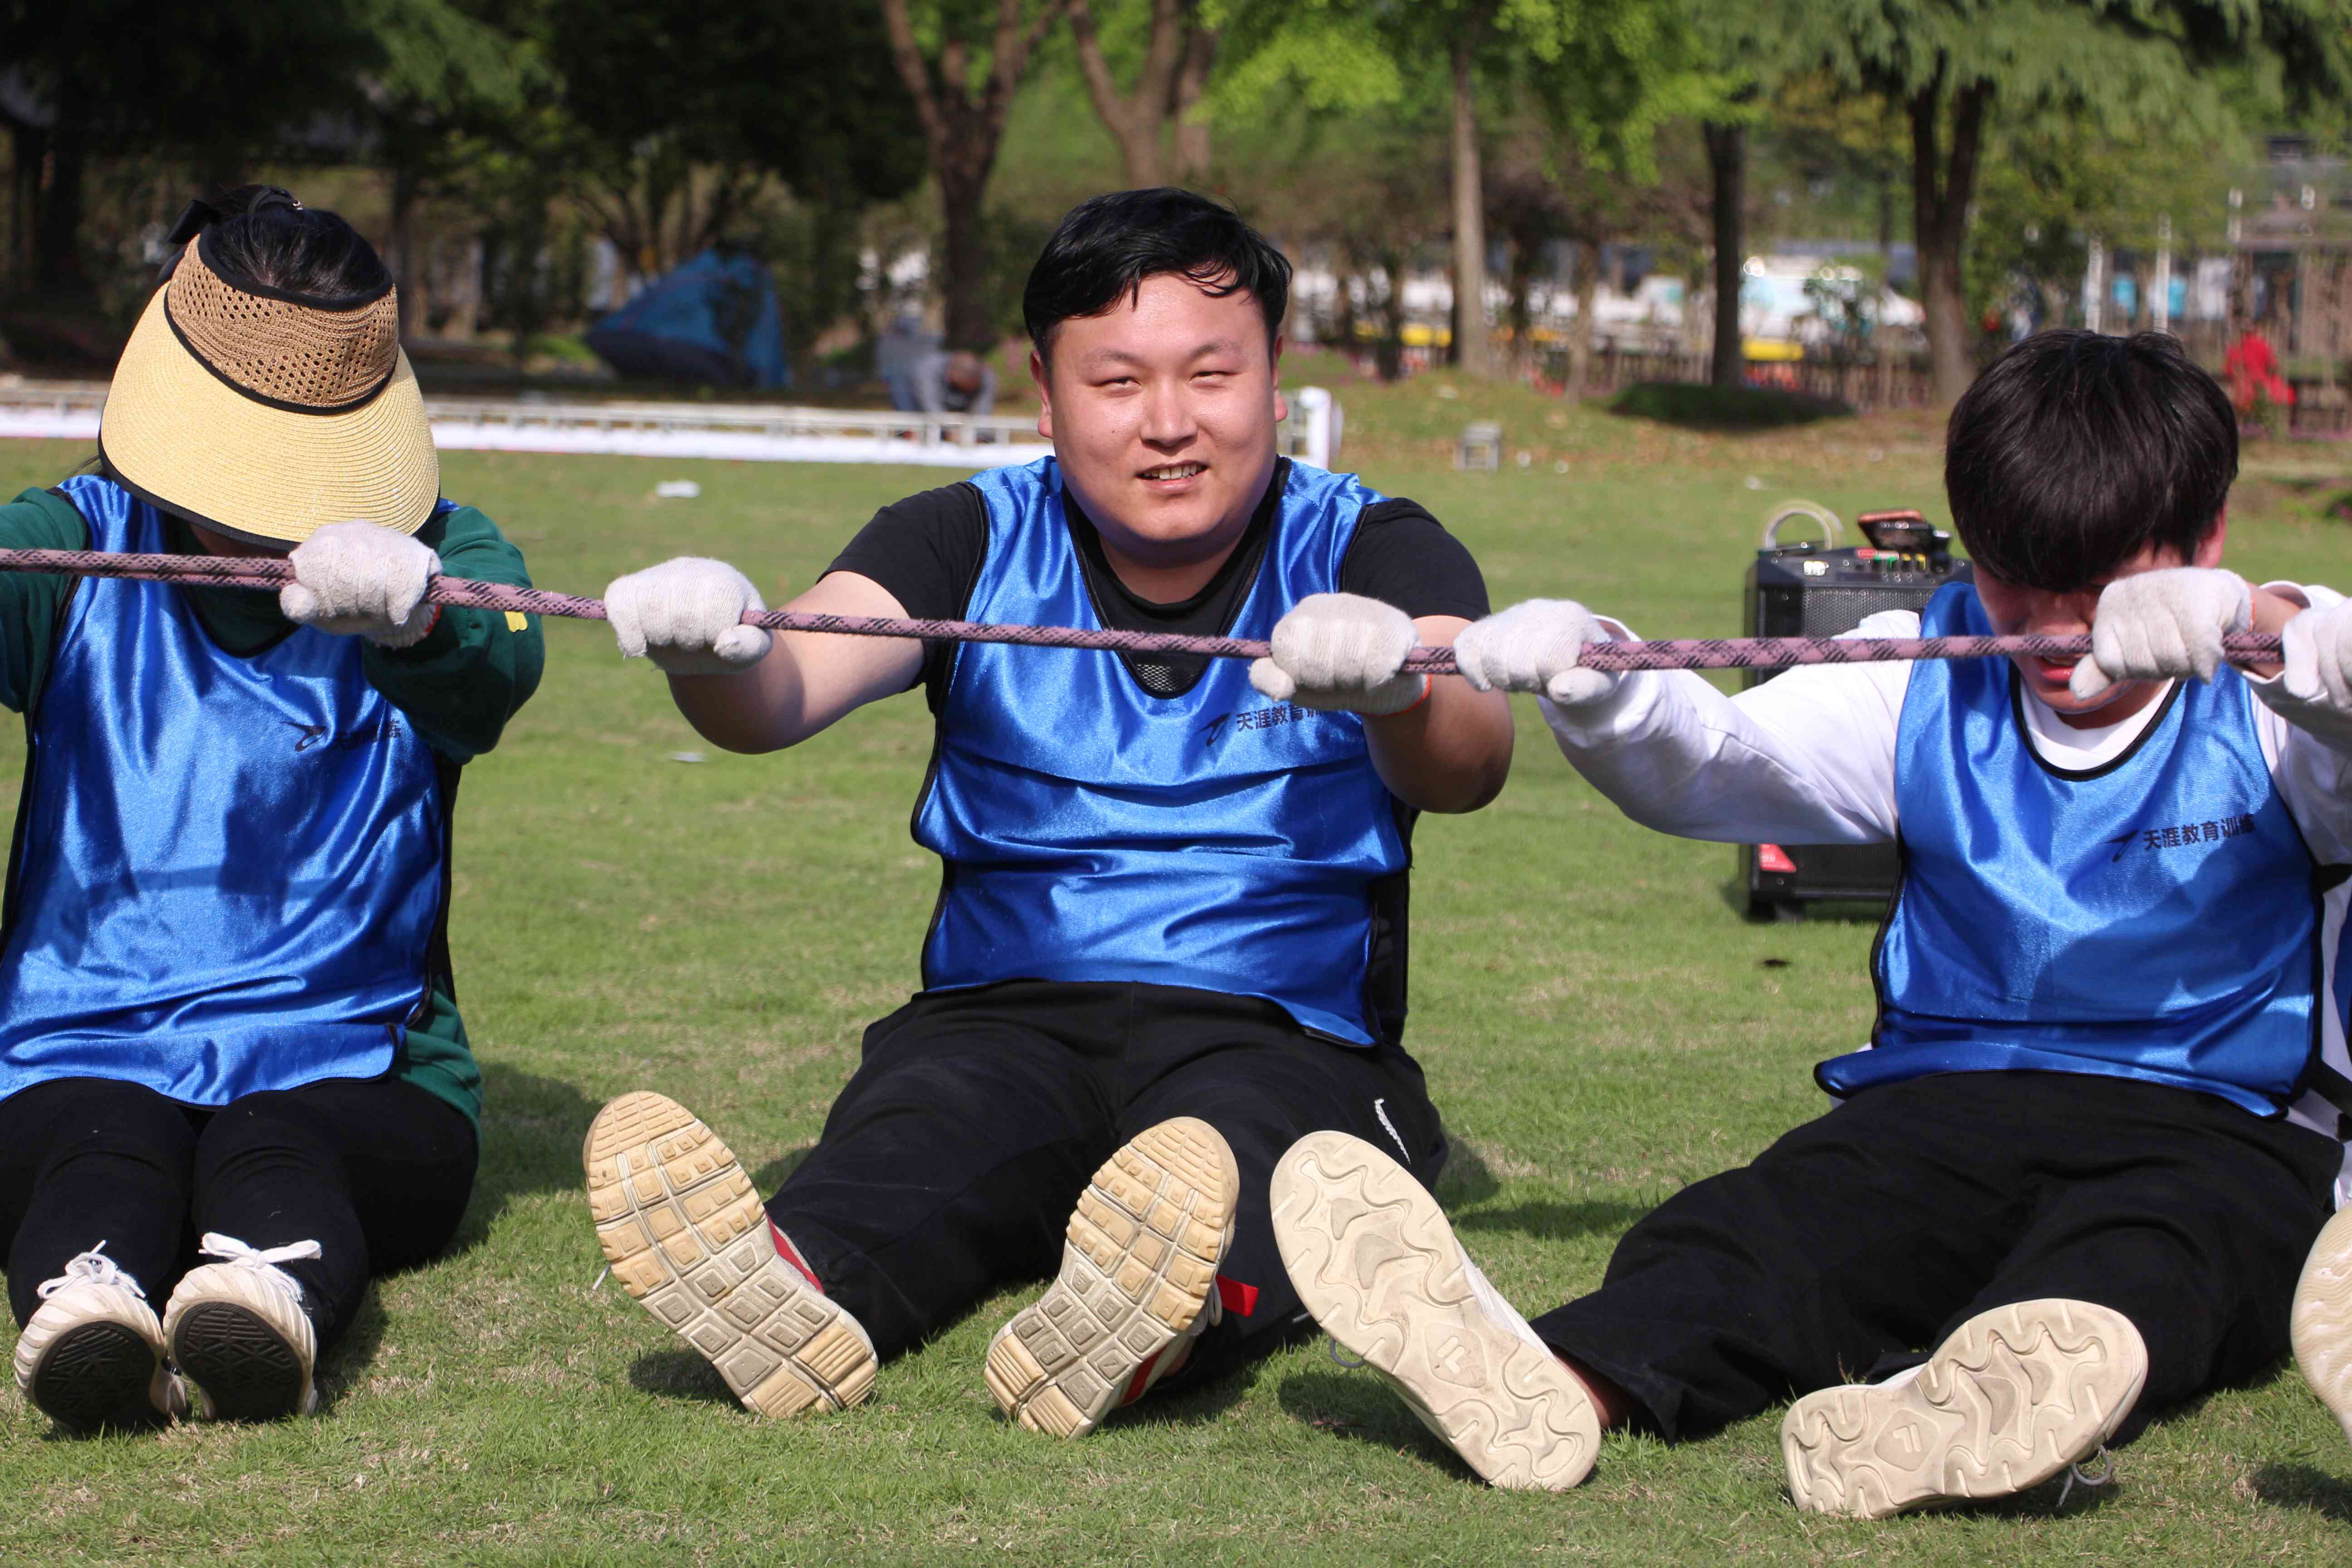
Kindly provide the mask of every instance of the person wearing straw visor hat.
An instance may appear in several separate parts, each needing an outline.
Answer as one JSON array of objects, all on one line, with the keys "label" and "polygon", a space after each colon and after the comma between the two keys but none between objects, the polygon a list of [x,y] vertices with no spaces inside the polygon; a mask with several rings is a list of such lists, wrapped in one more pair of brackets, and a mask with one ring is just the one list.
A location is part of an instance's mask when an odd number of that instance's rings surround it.
[{"label": "person wearing straw visor hat", "polygon": [[28,756],[0,935],[0,1212],[20,1388],[62,1427],[83,1430],[194,1414],[252,1420],[311,1409],[317,1353],[348,1322],[373,1273],[416,1264],[446,1246],[467,1202],[476,1168],[479,1079],[456,1006],[446,934],[455,784],[538,683],[543,648],[533,620],[424,602],[436,571],[527,586],[523,559],[486,516],[446,500],[384,264],[343,219],[257,185],[191,207],[173,234],[174,255],[121,358],[103,415],[96,468],[0,507],[0,548],[285,557],[295,577],[279,591],[0,572],[0,701],[26,714]]}]

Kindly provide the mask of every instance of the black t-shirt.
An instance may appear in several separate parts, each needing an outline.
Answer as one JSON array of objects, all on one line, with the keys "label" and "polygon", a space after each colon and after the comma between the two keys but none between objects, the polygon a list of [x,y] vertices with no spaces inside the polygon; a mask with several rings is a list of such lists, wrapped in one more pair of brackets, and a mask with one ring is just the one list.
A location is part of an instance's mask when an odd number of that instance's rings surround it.
[{"label": "black t-shirt", "polygon": [[[834,560],[828,572],[856,572],[887,589],[911,618],[963,619],[985,558],[990,534],[984,499],[973,485],[963,482],[919,494],[880,510]],[[1341,562],[1339,590],[1390,603],[1412,616],[1452,616],[1475,620],[1489,610],[1483,578],[1474,558],[1425,509],[1408,500],[1390,499],[1364,509]],[[1212,580],[1192,597],[1170,605],[1147,600],[1130,591],[1109,567],[1096,528],[1066,491],[1066,510],[1095,608],[1105,626],[1118,629],[1220,636],[1229,630],[1255,579],[1290,466],[1284,458],[1239,543]],[[1163,656],[1120,656],[1139,684],[1158,697],[1179,696],[1198,679],[1205,660]],[[929,646],[922,678],[937,708],[953,644]]]}]

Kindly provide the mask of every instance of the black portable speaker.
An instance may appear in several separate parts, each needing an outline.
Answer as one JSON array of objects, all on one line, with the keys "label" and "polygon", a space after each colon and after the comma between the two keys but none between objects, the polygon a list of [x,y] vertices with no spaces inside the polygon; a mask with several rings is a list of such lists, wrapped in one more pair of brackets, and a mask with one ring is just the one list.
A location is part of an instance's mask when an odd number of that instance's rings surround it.
[{"label": "black portable speaker", "polygon": [[[1749,637],[1828,637],[1852,630],[1870,615],[1889,610],[1917,610],[1946,583],[1969,580],[1970,567],[1951,558],[1948,534],[1934,528],[1916,510],[1864,513],[1856,520],[1870,544],[1841,549],[1836,518],[1820,508],[1791,506],[1773,517],[1746,582],[1743,626]],[[1887,900],[1899,876],[1899,857],[1894,845],[1767,846],[1739,846],[1738,865],[1751,917],[1800,919],[1810,900]],[[1801,516],[1822,523],[1826,540],[1782,545],[1777,537],[1781,523]],[[1748,670],[1745,684],[1751,687],[1781,672]]]}]

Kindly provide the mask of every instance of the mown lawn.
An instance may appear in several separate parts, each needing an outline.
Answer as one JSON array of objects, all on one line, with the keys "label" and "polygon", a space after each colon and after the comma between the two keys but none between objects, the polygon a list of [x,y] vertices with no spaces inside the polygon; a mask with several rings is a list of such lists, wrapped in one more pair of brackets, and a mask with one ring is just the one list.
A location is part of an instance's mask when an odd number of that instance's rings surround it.
[{"label": "mown lawn", "polygon": [[[2164,1420],[2122,1456],[2115,1486],[1872,1526],[1800,1518],[1783,1494],[1775,1413],[1684,1447],[1612,1437],[1591,1483],[1565,1498],[1480,1488],[1372,1381],[1307,1345],[1192,1398],[1151,1405],[1074,1445],[1006,1427],[980,1379],[986,1336],[1027,1294],[1011,1291],[884,1375],[869,1405],[843,1417],[764,1426],[599,1272],[576,1154],[593,1108],[622,1089],[656,1086],[705,1114],[771,1184],[814,1137],[866,1023],[908,993],[937,873],[906,832],[929,742],[919,700],[899,699],[779,758],[733,758],[692,737],[650,670],[623,666],[602,626],[551,624],[548,681],[498,752],[468,770],[460,815],[454,941],[463,1002],[489,1081],[482,1184],[452,1256],[380,1287],[355,1333],[325,1362],[321,1415],[278,1426],[61,1441],[16,1399],[0,1400],[0,1560],[290,1563],[1328,1562],[2312,1563],[2352,1561],[2352,1450],[2290,1369]],[[1866,1029],[1865,920],[1748,924],[1730,898],[1730,850],[1660,839],[1622,823],[1559,761],[1528,706],[1511,787],[1486,812],[1421,825],[1411,1032],[1459,1149],[1442,1191],[1480,1260],[1508,1294],[1537,1310],[1597,1284],[1614,1237],[1661,1195],[1751,1154],[1822,1103],[1806,1069]],[[1428,379],[1396,393],[1348,392],[1356,459],[1378,486],[1424,500],[1480,554],[1497,600],[1571,593],[1661,634],[1736,630],[1738,576],[1767,504],[1800,493],[1838,508],[1938,503],[1934,426],[1918,417],[1721,438],[1502,397],[1514,458],[1498,476],[1454,476],[1442,453],[1471,406]],[[730,557],[780,596],[806,584],[876,504],[951,476],[933,471],[449,455],[444,487],[502,521],[546,585],[593,593],[617,572],[678,552]],[[2302,481],[2250,486],[2232,518],[2234,563],[2250,574],[2352,579],[2344,525],[2321,521]],[[88,454],[61,443],[0,445],[0,479],[50,483]],[[656,501],[656,479],[697,478],[699,500]]]}]

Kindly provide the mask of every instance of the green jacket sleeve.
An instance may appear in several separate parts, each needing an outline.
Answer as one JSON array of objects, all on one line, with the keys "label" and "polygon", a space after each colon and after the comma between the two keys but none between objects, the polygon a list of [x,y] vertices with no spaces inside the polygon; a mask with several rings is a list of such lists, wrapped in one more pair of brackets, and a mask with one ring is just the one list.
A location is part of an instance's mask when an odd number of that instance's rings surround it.
[{"label": "green jacket sleeve", "polygon": [[[69,576],[0,572],[0,704],[21,713],[37,701],[46,679],[58,622],[77,581]],[[26,489],[15,501],[0,507],[0,548],[86,551],[92,545],[88,523],[70,502],[48,490]]]},{"label": "green jacket sleeve", "polygon": [[[494,748],[506,723],[535,691],[542,672],[545,648],[538,616],[446,605],[433,632],[407,649],[367,648],[364,662],[370,680],[416,723],[420,733],[437,751],[461,763]],[[522,556],[486,515],[473,508],[460,507],[427,523],[416,537],[439,553],[445,574],[527,587],[530,585]]]}]

